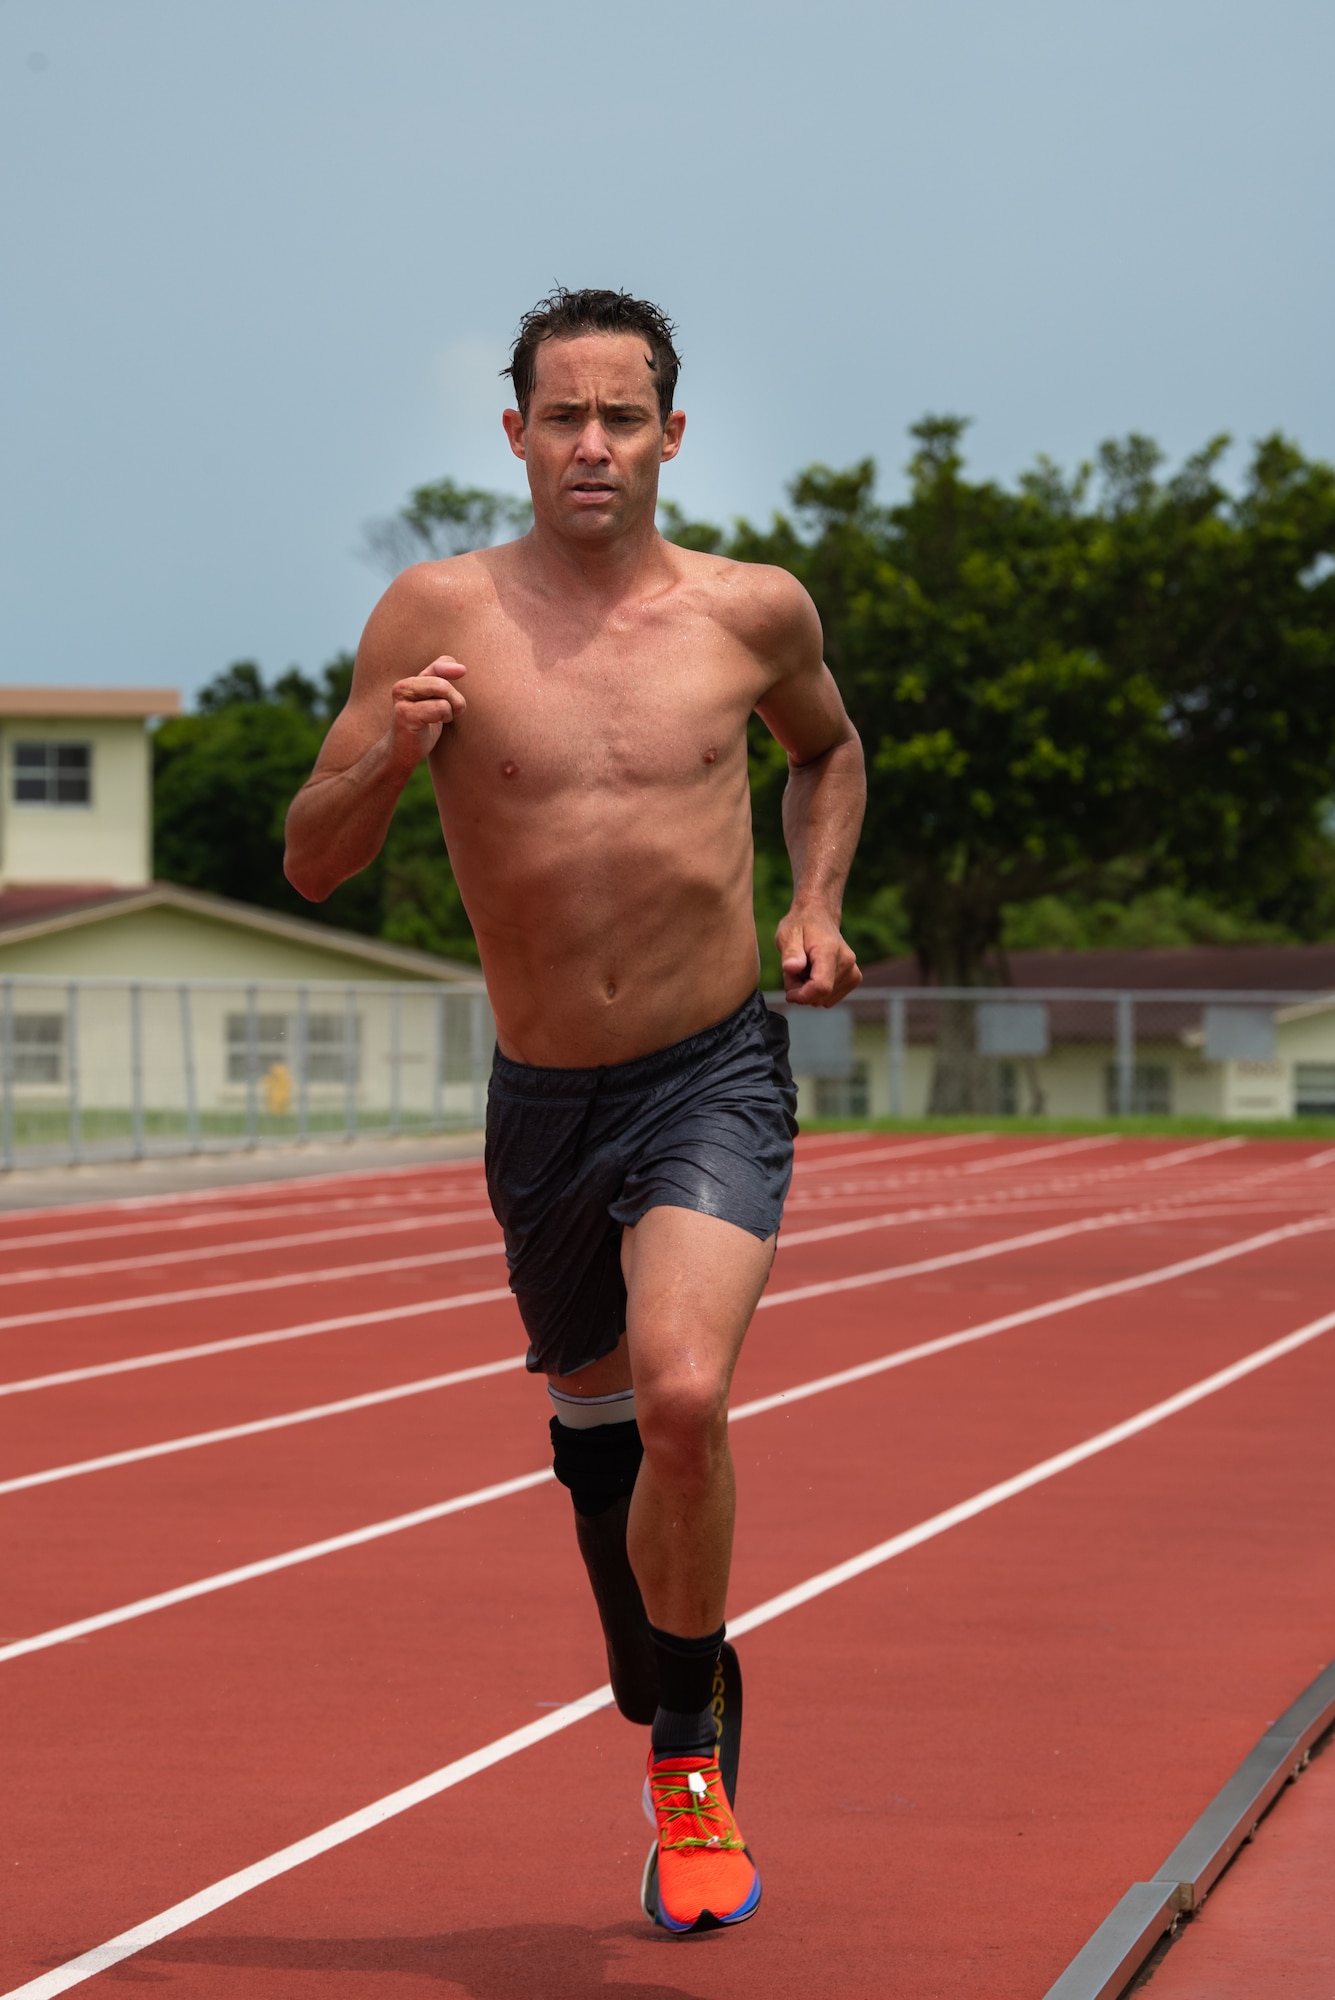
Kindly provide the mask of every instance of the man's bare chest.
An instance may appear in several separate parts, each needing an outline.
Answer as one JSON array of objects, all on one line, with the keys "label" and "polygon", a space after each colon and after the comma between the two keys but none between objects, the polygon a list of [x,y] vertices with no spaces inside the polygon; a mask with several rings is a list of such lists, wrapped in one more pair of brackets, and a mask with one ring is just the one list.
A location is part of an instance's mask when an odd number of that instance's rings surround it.
[{"label": "man's bare chest", "polygon": [[701,785],[745,765],[746,722],[764,691],[765,678],[755,659],[704,620],[675,631],[612,631],[572,641],[568,635],[539,635],[497,620],[461,638],[458,656],[467,667],[466,712],[446,735],[438,754],[440,771],[488,790],[495,782],[531,798],[575,791],[608,793]]}]

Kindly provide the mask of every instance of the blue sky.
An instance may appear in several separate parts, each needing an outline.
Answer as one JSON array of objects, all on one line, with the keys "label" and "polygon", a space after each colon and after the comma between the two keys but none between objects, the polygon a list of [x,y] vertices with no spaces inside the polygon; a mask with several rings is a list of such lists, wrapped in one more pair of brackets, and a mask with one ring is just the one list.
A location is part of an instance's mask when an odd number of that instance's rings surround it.
[{"label": "blue sky", "polygon": [[410,0],[0,0],[0,591],[3,681],[199,685],[236,657],[313,668],[355,638],[384,580],[357,553],[362,525],[429,477],[519,487],[499,426],[501,365],[518,314],[554,281],[624,285],[663,303],[679,323],[688,440],[663,490],[703,516],[767,515],[800,465],[875,455],[893,493],[906,455],[906,426],[926,410],[969,415],[973,467],[1010,478],[1041,450],[1071,466],[1106,436],[1143,429],[1179,455],[1224,429],[1244,443],[1278,426],[1313,454],[1335,458],[1334,8],[1325,0],[825,0],[683,0],[679,3]]}]

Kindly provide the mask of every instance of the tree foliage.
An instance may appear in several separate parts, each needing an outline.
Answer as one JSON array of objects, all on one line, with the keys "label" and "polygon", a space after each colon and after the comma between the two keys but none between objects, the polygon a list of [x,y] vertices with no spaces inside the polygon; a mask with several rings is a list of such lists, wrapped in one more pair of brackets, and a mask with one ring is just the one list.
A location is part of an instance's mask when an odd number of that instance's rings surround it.
[{"label": "tree foliage", "polygon": [[[848,897],[852,924],[893,890],[925,978],[965,986],[1000,977],[1008,912],[1056,897],[1090,904],[1135,893],[1224,907],[1238,927],[1311,933],[1335,917],[1324,811],[1335,788],[1335,473],[1278,437],[1258,445],[1237,495],[1219,482],[1222,437],[1166,477],[1158,448],[1140,436],[1107,446],[1071,480],[1042,460],[1011,489],[965,477],[960,419],[929,417],[915,427],[907,497],[893,507],[878,504],[871,460],[837,472],[815,465],[791,484],[792,509],[762,530],[740,521],[726,538],[706,525],[669,521],[674,540],[791,569],[810,589],[825,623],[827,656],[869,753],[870,810]],[[758,843],[777,857],[782,764],[753,744]]]},{"label": "tree foliage", "polygon": [[412,773],[380,857],[318,906],[308,903],[290,886],[282,872],[283,825],[290,800],[309,774],[329,725],[346,701],[352,675],[352,657],[340,654],[315,682],[294,667],[269,686],[255,662],[235,663],[200,692],[196,713],[164,722],[154,736],[155,867],[164,879],[387,939],[411,947],[476,962],[476,948],[442,841],[435,799],[425,764]]}]

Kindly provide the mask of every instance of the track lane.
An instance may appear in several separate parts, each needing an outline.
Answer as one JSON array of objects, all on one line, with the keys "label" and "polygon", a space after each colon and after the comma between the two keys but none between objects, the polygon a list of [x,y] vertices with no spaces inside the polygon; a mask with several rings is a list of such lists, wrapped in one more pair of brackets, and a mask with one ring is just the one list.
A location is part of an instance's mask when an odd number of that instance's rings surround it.
[{"label": "track lane", "polygon": [[[831,1976],[831,1949],[839,1956],[840,1990],[872,1990],[884,1953],[935,1978],[920,1991],[984,1990],[1002,2000],[1041,1989],[1042,1961],[1059,1966],[1106,1874],[1126,1875],[1128,1846],[1158,1839],[1157,1819],[1180,1812],[1183,1789],[1213,1786],[1215,1761],[1251,1739],[1256,1701],[1271,1701],[1305,1647],[1333,1565],[1314,1576],[1292,1533],[1314,1504],[1335,1497],[1329,1454],[1311,1454],[1300,1491],[1293,1476],[1295,1410],[1310,1415],[1335,1382],[1328,1356],[1310,1350],[1256,1379],[1242,1418],[1258,1473],[1275,1487],[1258,1608],[1280,1614],[1263,1645],[1230,1652],[1211,1682],[1211,1707],[1180,1747],[1174,1800],[1145,1802],[1162,1762],[1161,1700],[1179,1684],[1184,1658],[1210,1664],[1238,1622],[1236,1566],[1209,1535],[1193,1541],[1188,1573],[1163,1557],[1162,1508],[1178,1492],[1184,1447],[1195,1472],[1184,1528],[1249,1521],[1234,1472],[1238,1410],[1219,1400],[1173,1419],[1176,1448],[1162,1449],[1167,1432],[1132,1440],[1052,1486],[904,1558],[902,1570],[864,1578],[746,1643],[753,1690],[771,1688],[751,1709],[747,1826],[763,1852],[772,1901],[764,1923],[732,1940],[703,1990],[698,1954],[643,1962],[691,1993],[808,1995]],[[448,1933],[469,1963],[515,1907],[498,1883],[479,1907],[473,1871],[504,1848],[530,1925],[536,1897],[580,1928],[580,1950],[600,1956],[608,1924],[637,1951],[656,1945],[622,1918],[636,1853],[634,1733],[610,1725],[604,1743],[538,1751],[545,1764],[476,1782],[459,1812],[429,1810],[290,1880],[262,1902],[159,1954],[189,1993],[208,1993],[220,1967],[270,1976],[253,1991],[278,1994],[294,1969],[366,1974],[341,1921],[331,1937],[327,1912],[374,1911],[364,1935],[394,1939],[405,1916],[438,1944],[434,1956],[392,1963],[440,1982]],[[598,1776],[586,1827],[597,1861],[547,1844],[531,1799],[589,1792],[590,1758]],[[1149,1647],[1137,1628],[1113,1646],[1098,1632],[1114,1602],[1125,1608],[1128,1561],[1158,1615]],[[1080,1798],[1093,1782],[1132,1804],[1116,1837],[1078,1838]],[[263,1795],[265,1825],[280,1823],[310,1775],[294,1765],[289,1737],[279,1793]],[[935,1920],[946,1853],[972,1889],[944,1926]],[[792,1757],[790,1716],[810,1710],[823,1718],[820,1754]],[[804,1807],[849,1811],[817,1849],[799,1833]],[[789,1556],[809,1561],[813,1537],[840,1525],[818,1497]],[[242,1815],[222,1797],[213,1854],[238,1845]],[[1033,1632],[1048,1633],[1046,1705],[1035,1711]],[[476,1990],[515,1997],[535,1990],[511,1962],[498,1983]],[[612,1775],[604,1761],[622,1769],[625,1800],[615,1817],[598,1806]],[[517,1648],[494,1653],[483,1638],[486,1667],[513,1681]],[[154,1842],[168,1879],[183,1876],[180,1852]],[[1117,1731],[1100,1730],[1092,1690],[1116,1711]],[[449,1873],[421,1870],[444,1838]],[[350,1758],[324,1784],[348,1795]],[[303,1957],[302,1938],[323,1939],[328,1957]],[[1034,1840],[1029,1851],[997,1846],[1000,1833]],[[897,1892],[887,1907],[880,1882],[888,1867]],[[352,1869],[359,1885],[346,1903],[338,1890]],[[1065,1853],[1059,1897],[1053,1895],[1052,1866]],[[867,1837],[876,1837],[878,1867],[865,1866]],[[978,1633],[988,1633],[992,1657],[981,1667]],[[1078,1770],[1045,1755],[1076,1750]],[[843,1922],[829,1924],[836,1881]],[[1023,1891],[1047,1881],[1046,1893],[1031,1905]],[[439,1733],[439,1702],[424,1730]],[[553,1656],[570,1663],[554,1630]]]}]

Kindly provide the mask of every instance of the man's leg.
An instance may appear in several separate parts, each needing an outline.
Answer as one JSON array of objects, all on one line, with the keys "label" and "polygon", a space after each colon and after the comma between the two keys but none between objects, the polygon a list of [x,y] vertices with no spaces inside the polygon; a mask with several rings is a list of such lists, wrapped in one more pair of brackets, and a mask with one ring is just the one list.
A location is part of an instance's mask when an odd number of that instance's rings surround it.
[{"label": "man's leg", "polygon": [[629,1511],[629,1552],[644,1598],[658,1667],[659,1703],[652,1727],[645,1802],[657,1829],[642,1891],[642,1905],[653,1920],[676,1932],[742,1921],[754,1913],[762,1894],[759,1875],[739,1832],[722,1778],[713,1702],[731,1556],[735,1491],[727,1431],[728,1394],[736,1359],[772,1262],[774,1245],[716,1217],[660,1206],[623,1234],[623,1260],[628,1292],[628,1340],[644,1454]]},{"label": "man's leg", "polygon": [[661,1631],[692,1639],[713,1633],[723,1622],[732,1543],[735,1489],[727,1432],[728,1393],[736,1360],[774,1258],[774,1238],[762,1242],[732,1224],[687,1209],[657,1206],[623,1234],[623,1260],[628,1292],[628,1347],[644,1455],[629,1514],[629,1549],[650,1622]]}]

